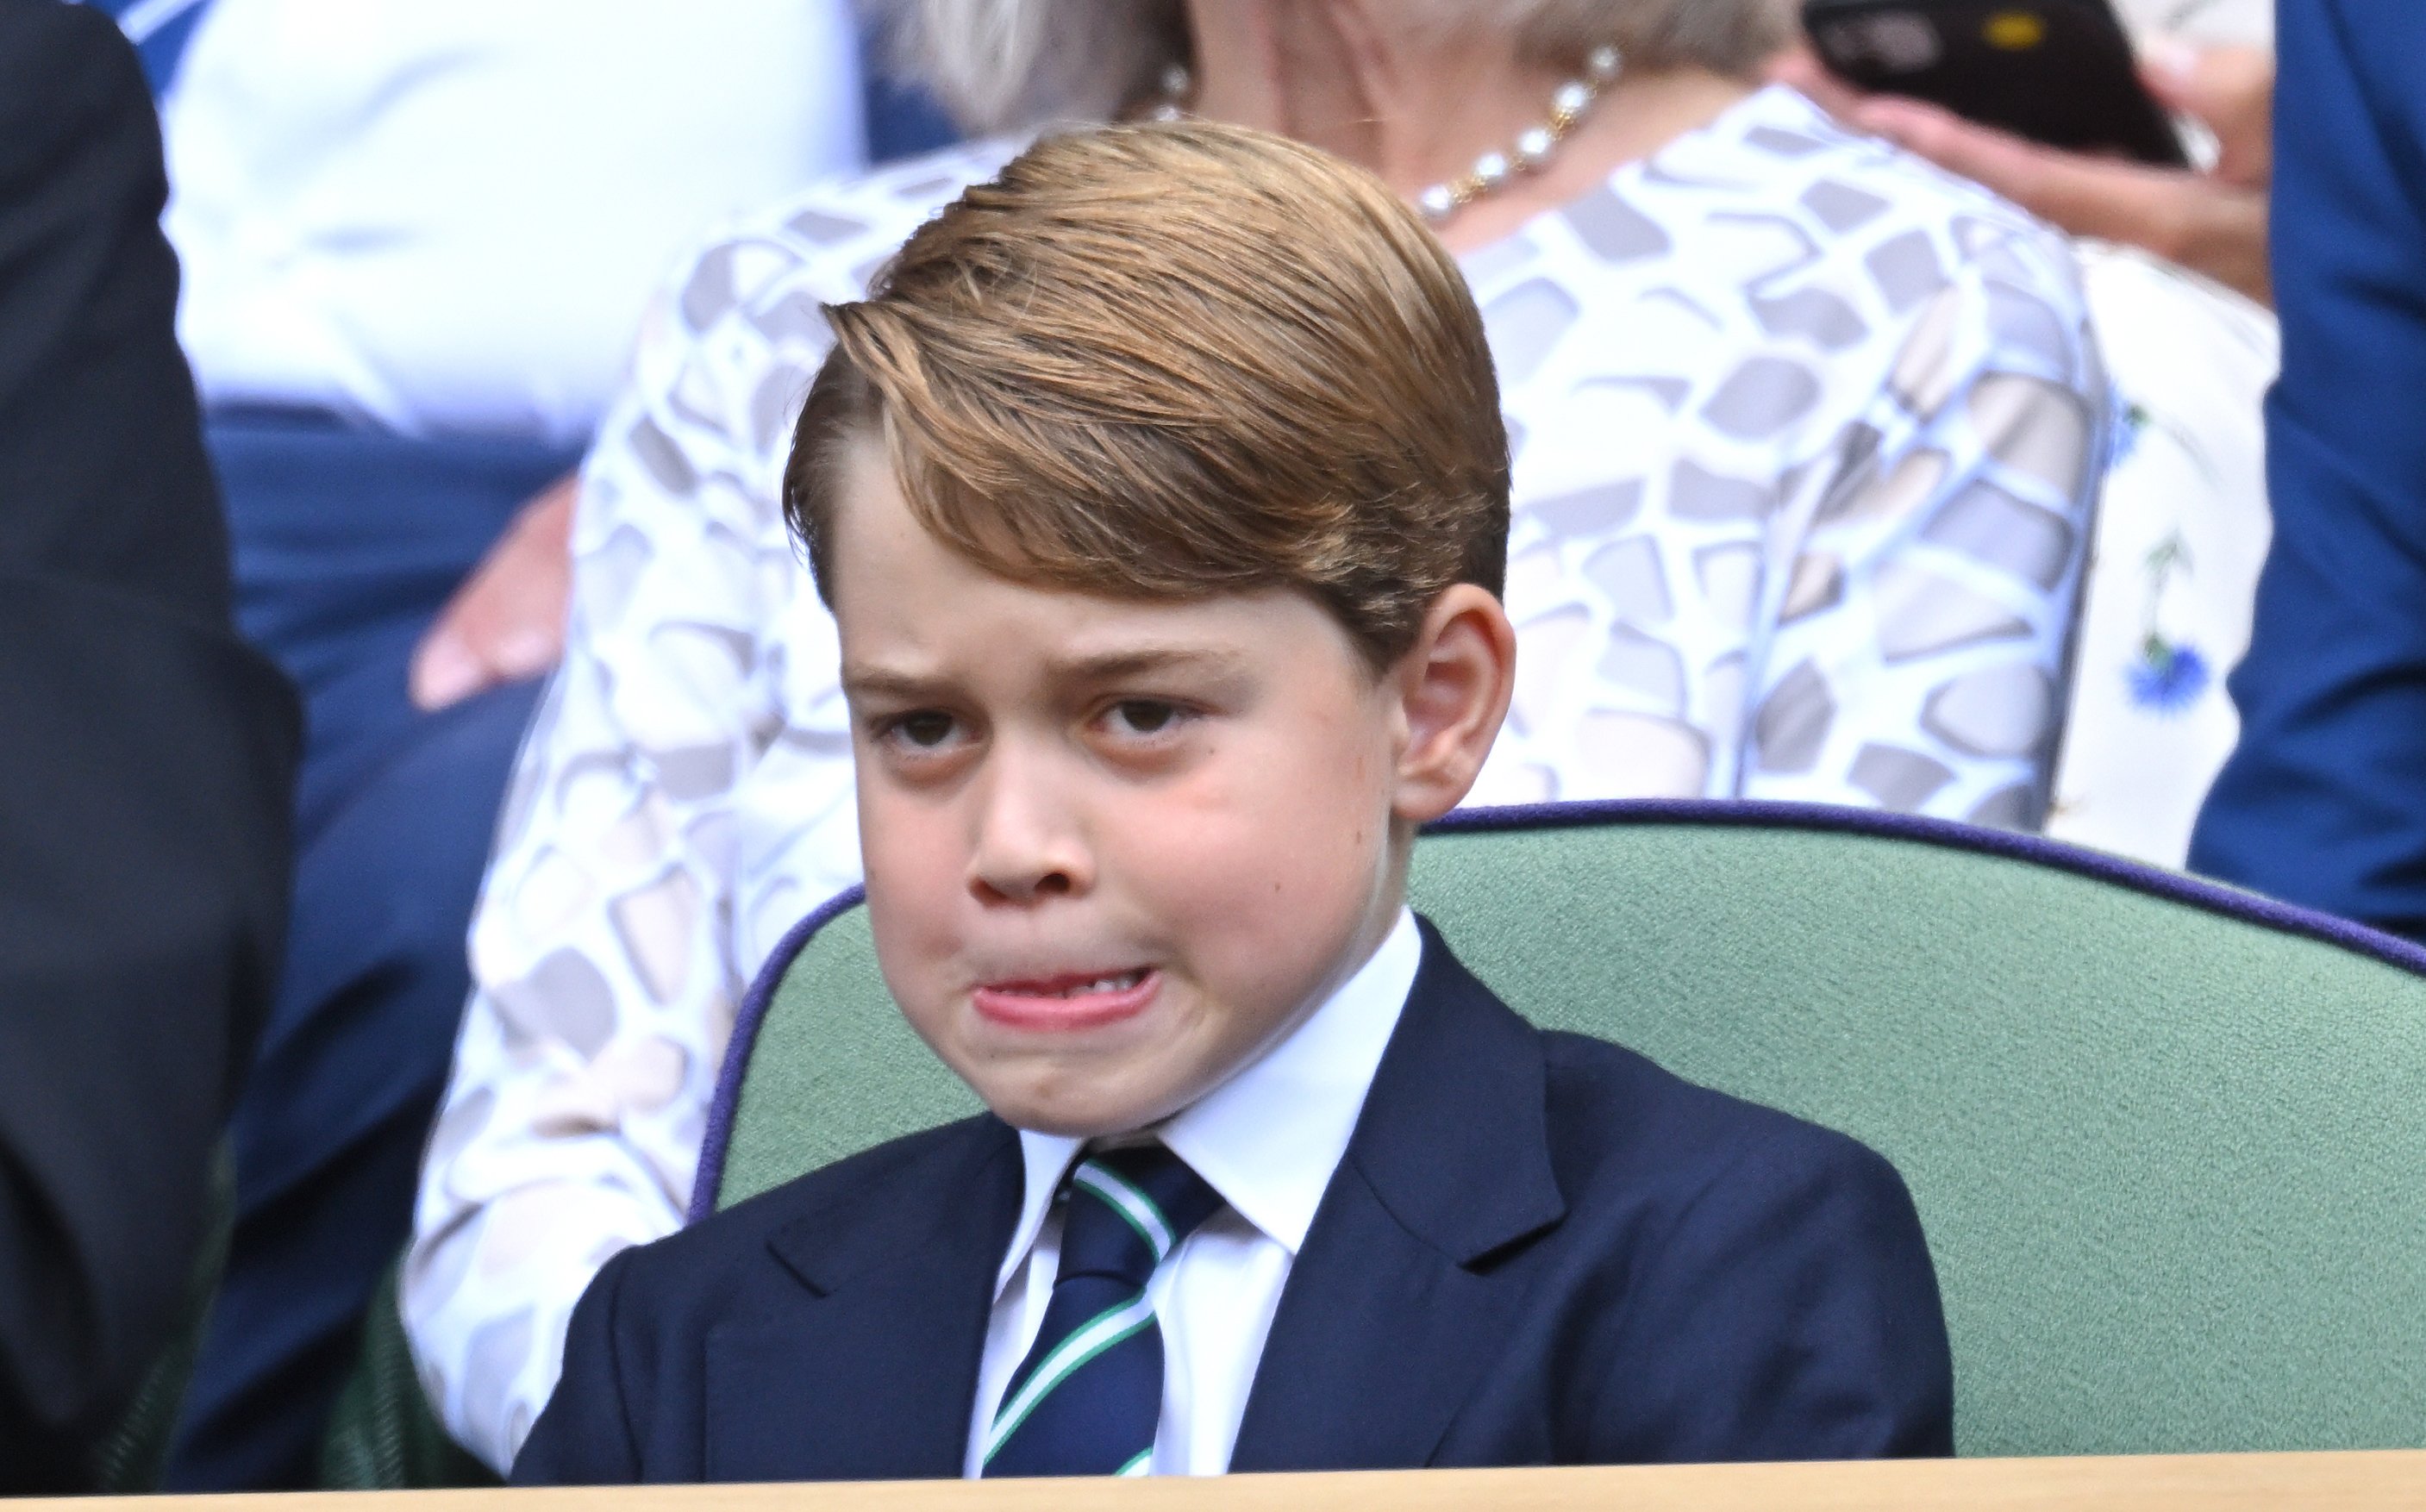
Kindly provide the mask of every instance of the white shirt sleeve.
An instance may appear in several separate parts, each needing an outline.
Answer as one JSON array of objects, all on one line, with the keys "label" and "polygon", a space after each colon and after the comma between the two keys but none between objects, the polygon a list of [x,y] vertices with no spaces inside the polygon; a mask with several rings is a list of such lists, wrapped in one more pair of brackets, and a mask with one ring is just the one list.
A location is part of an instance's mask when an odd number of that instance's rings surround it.
[{"label": "white shirt sleeve", "polygon": [[720,0],[714,5],[667,5],[645,0],[215,0],[196,30],[162,114],[172,196],[165,223],[184,265],[179,330],[206,402],[312,405],[367,417],[403,434],[508,433],[574,445],[589,436],[622,380],[637,319],[671,263],[710,225],[865,163],[857,33],[848,0]]},{"label": "white shirt sleeve", "polygon": [[1905,334],[1884,388],[1852,426],[1832,468],[1818,470],[1786,501],[1785,529],[1799,534],[1764,593],[1745,709],[1739,796],[1917,812],[2002,828],[2036,829],[2044,820],[2067,687],[2067,658],[2112,423],[2111,394],[2063,243],[2019,228],[1998,246],[1972,248]]}]

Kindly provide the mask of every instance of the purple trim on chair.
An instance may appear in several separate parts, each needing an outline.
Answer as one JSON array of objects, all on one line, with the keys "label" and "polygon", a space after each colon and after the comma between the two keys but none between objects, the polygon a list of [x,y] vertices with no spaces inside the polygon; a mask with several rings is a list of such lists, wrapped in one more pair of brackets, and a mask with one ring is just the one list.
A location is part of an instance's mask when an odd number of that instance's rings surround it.
[{"label": "purple trim on chair", "polygon": [[[2040,837],[1921,816],[1814,804],[1699,799],[1631,799],[1476,808],[1457,811],[1426,828],[1428,833],[1470,833],[1601,826],[1667,824],[1816,830],[1915,842],[2047,866],[2152,896],[2335,945],[2426,977],[2426,948],[2351,921]],[[694,1223],[713,1212],[725,1164],[744,1071],[778,985],[811,938],[827,924],[864,900],[864,890],[855,886],[825,903],[789,930],[760,970],[739,1008],[706,1122],[687,1221]]]},{"label": "purple trim on chair", "polygon": [[1977,827],[1926,816],[1815,804],[1744,800],[1642,799],[1483,807],[1457,811],[1428,827],[1427,832],[1487,832],[1614,824],[1678,824],[1823,830],[1917,842],[2044,865],[2117,885],[2138,893],[2330,943],[2419,975],[2426,975],[2426,947],[2345,919],[2039,836]]},{"label": "purple trim on chair", "polygon": [[739,1006],[704,1126],[701,1154],[686,1223],[696,1223],[715,1211],[715,1195],[720,1184],[746,1066],[778,986],[807,941],[828,923],[865,900],[865,888],[854,885],[819,906],[787,931],[754,978]]}]

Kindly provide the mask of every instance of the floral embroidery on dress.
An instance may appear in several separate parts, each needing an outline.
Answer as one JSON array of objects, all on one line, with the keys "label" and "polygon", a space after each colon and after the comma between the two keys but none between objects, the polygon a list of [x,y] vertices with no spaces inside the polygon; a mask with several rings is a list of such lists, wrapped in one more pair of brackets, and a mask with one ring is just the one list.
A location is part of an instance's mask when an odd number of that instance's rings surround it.
[{"label": "floral embroidery on dress", "polygon": [[2149,554],[2143,568],[2147,583],[2144,633],[2140,655],[2125,671],[2132,700],[2138,706],[2164,714],[2176,714],[2194,704],[2212,678],[2207,658],[2187,639],[2170,639],[2159,626],[2159,605],[2176,572],[2187,582],[2195,571],[2186,543],[2178,529]]},{"label": "floral embroidery on dress", "polygon": [[2164,866],[2182,865],[2199,804],[2238,735],[2238,719],[2223,678],[2247,647],[2256,583],[2272,533],[2264,479],[2262,399],[2278,365],[2279,334],[2272,314],[2238,295],[2135,249],[2087,242],[2078,246],[2093,314],[2121,406],[2114,450],[2097,508],[2094,554],[2078,628],[2071,708],[2048,835]]}]

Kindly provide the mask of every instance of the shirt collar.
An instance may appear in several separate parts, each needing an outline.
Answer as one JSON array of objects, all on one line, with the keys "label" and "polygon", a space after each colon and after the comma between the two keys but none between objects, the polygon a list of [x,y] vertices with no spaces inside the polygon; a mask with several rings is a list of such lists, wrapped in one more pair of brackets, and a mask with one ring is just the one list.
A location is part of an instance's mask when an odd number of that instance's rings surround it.
[{"label": "shirt collar", "polygon": [[[1162,1142],[1218,1191],[1238,1214],[1294,1256],[1302,1247],[1323,1193],[1346,1150],[1378,1066],[1406,1004],[1421,962],[1421,936],[1411,910],[1403,909],[1389,935],[1357,972],[1280,1042],[1155,1131]],[[1067,1171],[1086,1142],[1081,1139],[1021,1130],[1026,1185],[1021,1216],[996,1281],[998,1298],[1033,1247]]]}]

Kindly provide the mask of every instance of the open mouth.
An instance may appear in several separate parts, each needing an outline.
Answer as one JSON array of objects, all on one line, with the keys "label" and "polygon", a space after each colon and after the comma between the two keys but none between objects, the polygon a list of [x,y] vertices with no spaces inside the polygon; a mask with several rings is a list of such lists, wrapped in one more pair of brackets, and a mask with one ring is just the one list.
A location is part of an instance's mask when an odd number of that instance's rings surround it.
[{"label": "open mouth", "polygon": [[972,1004],[981,1016],[1008,1027],[1044,1031],[1068,1031],[1098,1027],[1134,1017],[1151,1002],[1160,983],[1160,973],[1152,967],[1140,967],[1119,972],[1003,981],[979,987],[972,992]]}]

